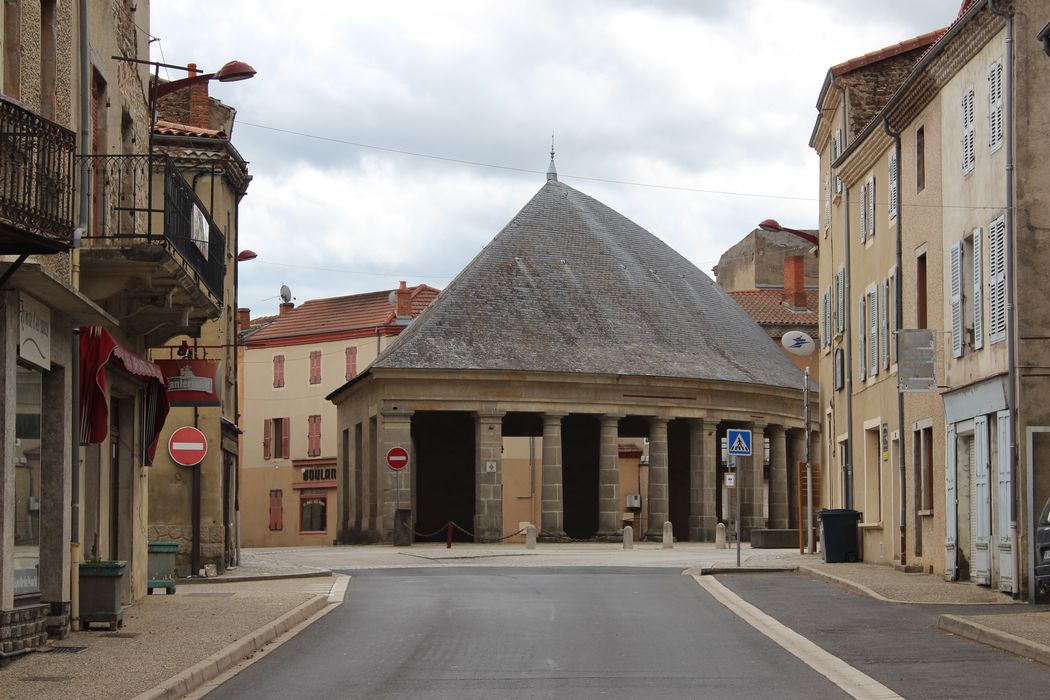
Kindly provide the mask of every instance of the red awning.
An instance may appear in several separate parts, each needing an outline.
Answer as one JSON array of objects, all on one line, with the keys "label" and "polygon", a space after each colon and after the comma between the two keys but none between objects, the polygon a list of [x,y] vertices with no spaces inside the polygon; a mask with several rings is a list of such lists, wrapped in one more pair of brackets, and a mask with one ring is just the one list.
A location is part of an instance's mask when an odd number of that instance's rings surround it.
[{"label": "red awning", "polygon": [[109,365],[123,370],[143,380],[146,385],[143,404],[143,422],[144,464],[151,464],[156,453],[157,443],[169,409],[163,374],[157,365],[135,354],[121,345],[106,329],[96,326],[80,328],[80,444],[96,444],[102,442],[108,433],[109,422],[105,367]]}]

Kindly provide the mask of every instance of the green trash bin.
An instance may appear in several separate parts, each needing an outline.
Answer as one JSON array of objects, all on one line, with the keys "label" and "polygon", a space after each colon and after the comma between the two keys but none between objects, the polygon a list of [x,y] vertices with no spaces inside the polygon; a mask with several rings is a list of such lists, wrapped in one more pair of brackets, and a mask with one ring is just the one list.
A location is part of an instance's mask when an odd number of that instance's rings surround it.
[{"label": "green trash bin", "polygon": [[164,588],[167,595],[175,592],[175,560],[178,549],[178,543],[167,541],[148,541],[148,593],[152,594],[154,588]]},{"label": "green trash bin", "polygon": [[88,630],[93,623],[107,624],[111,631],[123,626],[122,592],[123,588],[123,577],[127,568],[126,562],[121,560],[83,562],[79,563],[79,597],[81,629]]}]

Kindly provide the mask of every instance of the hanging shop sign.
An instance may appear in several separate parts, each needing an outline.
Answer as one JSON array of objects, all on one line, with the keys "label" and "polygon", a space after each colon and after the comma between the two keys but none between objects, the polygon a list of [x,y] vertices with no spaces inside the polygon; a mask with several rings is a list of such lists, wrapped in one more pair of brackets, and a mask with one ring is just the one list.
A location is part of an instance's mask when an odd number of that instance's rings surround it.
[{"label": "hanging shop sign", "polygon": [[21,293],[19,297],[19,339],[18,352],[19,358],[26,362],[44,370],[50,370],[51,346],[50,342],[51,328],[51,312],[49,308],[31,296]]},{"label": "hanging shop sign", "polygon": [[168,398],[170,406],[221,406],[220,392],[222,360],[202,359],[155,360],[160,367],[166,381]]}]

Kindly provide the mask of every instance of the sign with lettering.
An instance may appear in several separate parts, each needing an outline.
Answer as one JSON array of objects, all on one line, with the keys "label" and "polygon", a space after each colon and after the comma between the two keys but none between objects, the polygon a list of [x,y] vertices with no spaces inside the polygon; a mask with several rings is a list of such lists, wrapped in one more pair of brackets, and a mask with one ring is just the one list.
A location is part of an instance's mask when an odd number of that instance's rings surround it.
[{"label": "sign with lettering", "polygon": [[45,370],[50,370],[51,348],[50,344],[51,326],[51,313],[49,308],[31,296],[24,294],[19,294],[19,336],[18,355],[23,361]]},{"label": "sign with lettering", "polygon": [[160,367],[166,381],[168,398],[170,406],[221,406],[220,392],[222,364],[220,360],[204,359],[179,359],[177,360],[155,360],[156,364]]}]

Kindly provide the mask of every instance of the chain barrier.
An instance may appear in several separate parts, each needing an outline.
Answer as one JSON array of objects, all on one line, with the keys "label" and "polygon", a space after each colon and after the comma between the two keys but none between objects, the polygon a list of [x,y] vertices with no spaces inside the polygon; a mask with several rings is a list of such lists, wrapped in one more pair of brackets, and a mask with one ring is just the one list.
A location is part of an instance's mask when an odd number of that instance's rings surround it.
[{"label": "chain barrier", "polygon": [[467,530],[456,523],[452,520],[448,521],[438,529],[430,533],[423,533],[418,531],[411,527],[408,528],[411,533],[417,537],[424,538],[431,538],[443,533],[448,533],[449,537],[449,541],[451,544],[451,528],[457,530],[463,534],[473,539],[475,543],[485,544],[501,542],[516,536],[526,534],[526,529],[522,528],[515,532],[500,538],[494,539],[490,539],[480,538],[474,533]]}]

